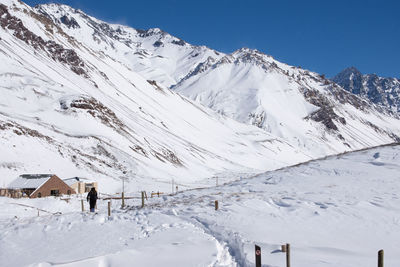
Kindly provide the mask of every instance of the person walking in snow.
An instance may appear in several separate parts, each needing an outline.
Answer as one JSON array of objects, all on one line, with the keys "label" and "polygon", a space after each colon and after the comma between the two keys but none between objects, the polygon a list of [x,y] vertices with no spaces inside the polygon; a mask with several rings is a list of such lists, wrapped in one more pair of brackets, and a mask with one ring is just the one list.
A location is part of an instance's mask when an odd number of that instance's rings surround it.
[{"label": "person walking in snow", "polygon": [[90,206],[90,212],[95,212],[96,202],[98,198],[97,196],[97,192],[93,186],[87,196],[87,201],[89,202]]}]

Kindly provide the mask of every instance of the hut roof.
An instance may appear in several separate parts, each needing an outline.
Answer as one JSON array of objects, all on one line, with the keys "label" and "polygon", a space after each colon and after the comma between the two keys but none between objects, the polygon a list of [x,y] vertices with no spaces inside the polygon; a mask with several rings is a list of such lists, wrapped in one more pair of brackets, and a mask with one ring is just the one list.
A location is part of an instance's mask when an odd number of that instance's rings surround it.
[{"label": "hut roof", "polygon": [[73,178],[69,178],[63,179],[64,182],[70,186],[77,182],[83,182],[88,183],[93,182],[93,181],[86,178],[80,177],[71,177]]},{"label": "hut roof", "polygon": [[9,184],[9,188],[12,189],[18,189],[29,188],[34,189],[38,188],[43,184],[49,180],[55,174],[23,174],[25,175],[21,175]]}]

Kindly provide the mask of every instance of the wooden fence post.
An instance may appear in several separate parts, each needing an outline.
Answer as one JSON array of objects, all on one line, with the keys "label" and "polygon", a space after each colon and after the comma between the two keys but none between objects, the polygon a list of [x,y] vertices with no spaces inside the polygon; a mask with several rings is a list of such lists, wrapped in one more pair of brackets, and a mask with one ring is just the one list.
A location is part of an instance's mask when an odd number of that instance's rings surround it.
[{"label": "wooden fence post", "polygon": [[108,217],[112,216],[111,215],[111,201],[108,201]]},{"label": "wooden fence post", "polygon": [[378,253],[378,267],[384,267],[384,250],[379,250]]},{"label": "wooden fence post", "polygon": [[255,265],[256,267],[260,267],[262,266],[261,263],[261,248],[257,245],[255,245]]},{"label": "wooden fence post", "polygon": [[290,267],[290,244],[286,244],[286,266],[289,267]]},{"label": "wooden fence post", "polygon": [[286,245],[281,245],[281,250],[282,252],[286,252]]},{"label": "wooden fence post", "polygon": [[144,208],[144,191],[141,192],[142,202],[142,208]]},{"label": "wooden fence post", "polygon": [[122,208],[126,207],[125,206],[125,201],[124,192],[122,192]]},{"label": "wooden fence post", "polygon": [[84,201],[85,200],[81,199],[81,207],[83,213],[84,211]]},{"label": "wooden fence post", "polygon": [[218,200],[215,200],[215,210],[218,210],[219,207]]}]

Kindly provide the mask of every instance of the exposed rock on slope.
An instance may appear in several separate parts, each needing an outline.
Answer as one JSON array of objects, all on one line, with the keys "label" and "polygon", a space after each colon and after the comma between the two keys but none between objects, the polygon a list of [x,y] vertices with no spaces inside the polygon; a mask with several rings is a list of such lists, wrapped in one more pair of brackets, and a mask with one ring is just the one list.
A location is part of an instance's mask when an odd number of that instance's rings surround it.
[{"label": "exposed rock on slope", "polygon": [[369,74],[363,75],[360,71],[353,67],[351,67],[344,70],[331,79],[333,81],[341,86],[348,91],[369,100],[378,105],[397,113],[400,112],[400,80],[395,78],[386,78],[380,77],[375,74]]},{"label": "exposed rock on slope", "polygon": [[25,27],[20,19],[9,14],[7,6],[0,4],[0,24],[2,28],[13,31],[13,35],[31,46],[36,49],[40,49],[45,52],[54,60],[56,60],[70,67],[70,69],[79,75],[83,75],[86,77],[88,77],[85,70],[84,71],[85,66],[83,62],[79,57],[75,51],[71,49],[66,49],[61,45],[53,41],[44,41],[41,37],[36,35]]}]

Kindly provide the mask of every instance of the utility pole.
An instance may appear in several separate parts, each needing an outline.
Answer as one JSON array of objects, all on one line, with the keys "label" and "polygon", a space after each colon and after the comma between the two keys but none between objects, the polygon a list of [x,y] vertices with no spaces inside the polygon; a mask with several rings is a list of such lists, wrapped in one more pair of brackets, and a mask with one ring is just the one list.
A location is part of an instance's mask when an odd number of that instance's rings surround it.
[{"label": "utility pole", "polygon": [[125,202],[124,199],[125,201],[124,196],[124,179],[125,181],[124,177],[122,180],[123,184],[122,195],[122,208],[126,207],[125,206]]},{"label": "utility pole", "polygon": [[123,171],[123,175],[125,176],[122,176],[122,203],[121,207],[124,208],[125,206],[124,190],[124,183],[125,179],[126,171]]}]

